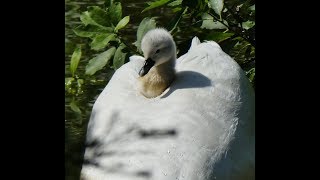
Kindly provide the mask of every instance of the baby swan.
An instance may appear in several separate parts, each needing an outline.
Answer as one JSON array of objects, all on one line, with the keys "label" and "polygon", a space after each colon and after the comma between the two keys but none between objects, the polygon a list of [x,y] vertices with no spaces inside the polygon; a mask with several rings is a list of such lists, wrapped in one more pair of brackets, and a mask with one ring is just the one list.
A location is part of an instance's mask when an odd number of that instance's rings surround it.
[{"label": "baby swan", "polygon": [[142,40],[141,44],[141,48],[143,52],[145,61],[144,65],[139,72],[140,76],[138,80],[139,84],[139,90],[141,94],[148,98],[152,98],[161,95],[170,85],[173,81],[175,77],[175,69],[174,69],[176,57],[176,46],[174,41],[171,35],[167,30],[161,28],[157,28],[151,30],[146,33]]}]

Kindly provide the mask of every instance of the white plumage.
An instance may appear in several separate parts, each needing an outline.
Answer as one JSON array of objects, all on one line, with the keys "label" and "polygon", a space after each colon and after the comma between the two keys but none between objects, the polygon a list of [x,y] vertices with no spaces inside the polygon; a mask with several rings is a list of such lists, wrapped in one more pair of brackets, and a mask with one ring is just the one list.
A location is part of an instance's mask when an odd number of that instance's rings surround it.
[{"label": "white plumage", "polygon": [[169,88],[158,97],[149,99],[140,94],[137,88],[138,74],[144,62],[144,58],[139,56],[130,56],[130,61],[117,70],[106,87],[95,102],[88,127],[87,138],[88,146],[85,153],[85,162],[82,169],[82,178],[88,180],[198,180],[249,180],[254,179],[255,161],[255,115],[254,92],[245,74],[236,62],[223,51],[217,43],[211,41],[202,43],[195,37],[192,41],[191,49],[187,53],[176,60],[176,78]]}]

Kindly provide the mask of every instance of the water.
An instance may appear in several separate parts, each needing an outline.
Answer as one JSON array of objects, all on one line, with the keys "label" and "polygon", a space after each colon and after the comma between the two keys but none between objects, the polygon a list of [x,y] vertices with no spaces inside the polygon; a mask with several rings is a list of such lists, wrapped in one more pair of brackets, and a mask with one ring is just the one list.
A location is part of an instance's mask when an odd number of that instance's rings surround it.
[{"label": "water", "polygon": [[[106,85],[113,72],[111,69],[107,72],[103,73],[98,77],[96,77],[97,81],[93,82],[89,81],[83,85],[80,92],[74,95],[71,94],[66,91],[65,96],[65,179],[70,180],[78,180],[81,168],[83,152],[84,152],[84,142],[87,125],[91,112],[91,110],[96,98]],[[77,44],[82,44],[82,56],[77,71],[83,72],[87,63],[93,56],[94,52],[90,50],[88,39],[78,37],[73,33],[72,29],[81,23],[79,19],[80,13],[86,10],[87,6],[101,5],[105,1],[93,0],[66,0],[65,3],[65,77],[71,77],[70,70],[70,58]],[[122,1],[123,16],[130,15],[130,22],[126,28],[121,31],[125,34],[124,38],[128,45],[136,41],[136,31],[141,20],[145,17],[156,17],[158,26],[164,27],[173,19],[174,15],[170,9],[166,8],[160,8],[146,12],[141,15],[141,11],[147,6],[144,0],[127,0],[126,2]],[[203,31],[199,28],[190,27],[188,17],[180,24],[186,28],[183,32],[179,31],[174,36],[179,52],[178,56],[186,52],[190,45],[191,38],[193,37],[194,32],[198,32]],[[75,101],[82,113],[80,115],[71,110],[70,102]]]}]

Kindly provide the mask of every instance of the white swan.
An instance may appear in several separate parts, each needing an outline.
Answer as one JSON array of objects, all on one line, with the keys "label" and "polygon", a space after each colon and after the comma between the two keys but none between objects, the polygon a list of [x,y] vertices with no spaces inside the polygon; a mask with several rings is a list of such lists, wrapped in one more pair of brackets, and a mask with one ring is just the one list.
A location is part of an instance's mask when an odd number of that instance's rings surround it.
[{"label": "white swan", "polygon": [[154,98],[147,98],[139,93],[139,72],[145,63],[145,58],[138,56],[132,56],[130,61],[117,70],[106,87],[95,102],[88,127],[87,136],[87,145],[81,174],[83,179],[88,180],[199,180],[250,180],[255,179],[255,116],[254,93],[246,76],[237,63],[223,51],[217,43],[211,41],[202,43],[195,37],[189,50],[185,55],[176,60],[176,77],[170,86],[161,95]]}]

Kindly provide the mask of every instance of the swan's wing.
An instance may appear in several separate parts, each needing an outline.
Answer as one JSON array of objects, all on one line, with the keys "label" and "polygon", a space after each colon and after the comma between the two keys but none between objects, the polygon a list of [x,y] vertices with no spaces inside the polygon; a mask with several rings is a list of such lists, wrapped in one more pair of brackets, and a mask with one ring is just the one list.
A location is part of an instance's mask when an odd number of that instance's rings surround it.
[{"label": "swan's wing", "polygon": [[[95,103],[93,109],[87,132],[87,146],[85,154],[85,163],[82,170],[84,176],[100,179],[122,180],[129,179],[169,180],[177,178],[181,180],[207,180],[212,175],[218,179],[231,179],[235,176],[242,176],[244,171],[249,174],[254,171],[254,115],[254,97],[247,78],[235,61],[221,50],[220,46],[214,42],[199,43],[196,37],[188,53],[178,59],[176,64],[177,78],[167,91],[157,98],[148,99],[140,95],[137,91],[136,81],[138,77],[138,72],[143,64],[143,58],[134,56],[130,61],[117,70]],[[252,179],[245,176],[243,179]]]},{"label": "swan's wing", "polygon": [[[209,163],[213,168],[214,176],[218,178],[229,179],[235,176],[243,176],[244,179],[252,179],[254,172],[254,144],[255,140],[254,135],[254,118],[255,114],[254,93],[250,83],[239,65],[229,55],[225,53],[217,43],[213,41],[208,41],[194,46],[184,55],[178,59],[176,64],[177,74],[177,79],[171,86],[172,91],[169,97],[180,99],[180,102],[183,97],[189,97],[191,102],[180,103],[180,109],[185,109],[186,114],[190,113],[190,118],[192,113],[188,112],[188,109],[200,113],[202,117],[197,118],[196,123],[211,126],[212,131],[208,133],[208,141],[206,146],[216,150]],[[247,174],[241,174],[240,171],[247,171]],[[179,100],[171,102],[178,105]]]}]

